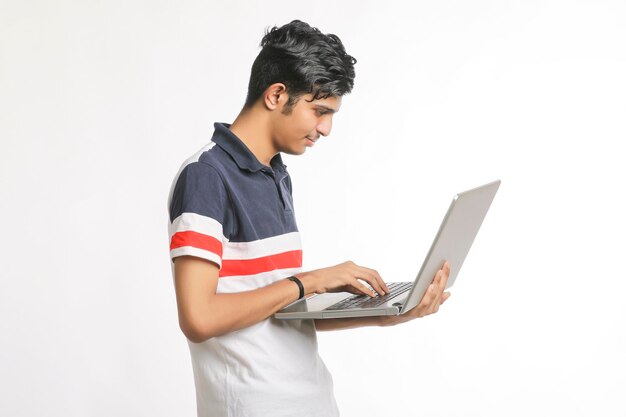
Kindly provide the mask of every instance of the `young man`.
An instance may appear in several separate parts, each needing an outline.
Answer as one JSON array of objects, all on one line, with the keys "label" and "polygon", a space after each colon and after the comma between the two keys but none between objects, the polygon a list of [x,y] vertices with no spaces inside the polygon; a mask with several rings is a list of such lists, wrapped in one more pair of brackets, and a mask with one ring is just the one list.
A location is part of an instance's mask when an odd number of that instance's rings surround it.
[{"label": "young man", "polygon": [[402,316],[327,320],[282,321],[271,318],[272,314],[303,296],[330,291],[345,291],[376,296],[365,282],[381,295],[389,291],[377,271],[350,262],[307,272],[302,271],[302,249],[293,210],[290,179],[279,153],[299,155],[331,131],[333,115],[339,111],[343,95],[350,92],[353,85],[355,60],[347,54],[338,36],[325,34],[303,22],[294,21],[266,33],[261,43],[262,49],[253,65],[246,104],[232,125],[216,123],[212,141],[184,163],[174,181],[169,202],[170,226],[170,254],[173,264],[180,327],[189,341],[195,380],[199,416],[301,416],[338,416],[331,376],[317,352],[316,331],[378,325],[393,325],[436,312],[450,294],[444,291],[449,271],[447,263],[438,273],[423,300],[416,308]]}]

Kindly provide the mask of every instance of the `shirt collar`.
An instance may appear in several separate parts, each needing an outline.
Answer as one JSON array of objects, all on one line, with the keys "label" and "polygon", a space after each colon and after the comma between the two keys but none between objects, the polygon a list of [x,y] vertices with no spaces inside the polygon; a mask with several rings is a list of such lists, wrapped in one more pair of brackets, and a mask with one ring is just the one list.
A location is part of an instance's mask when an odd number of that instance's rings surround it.
[{"label": "shirt collar", "polygon": [[[224,123],[214,123],[215,131],[211,140],[231,156],[240,169],[244,169],[251,172],[255,172],[269,168],[261,163],[244,143],[233,132],[229,130],[230,124]],[[271,159],[270,164],[272,168],[284,172],[286,167],[282,161],[280,152]]]}]

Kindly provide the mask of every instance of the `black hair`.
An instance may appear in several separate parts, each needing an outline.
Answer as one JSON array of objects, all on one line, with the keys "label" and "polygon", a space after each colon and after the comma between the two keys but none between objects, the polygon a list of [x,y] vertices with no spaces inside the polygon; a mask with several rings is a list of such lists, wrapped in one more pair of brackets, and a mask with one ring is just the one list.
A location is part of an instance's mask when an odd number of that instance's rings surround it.
[{"label": "black hair", "polygon": [[287,114],[300,97],[305,94],[313,93],[313,100],[326,98],[332,96],[343,96],[352,90],[355,76],[354,65],[357,60],[347,54],[341,40],[335,35],[321,33],[319,29],[299,20],[295,20],[279,28],[275,26],[266,32],[260,44],[262,48],[252,67],[245,107],[249,108],[258,100],[269,86],[279,82],[285,84],[289,98],[285,110]]}]

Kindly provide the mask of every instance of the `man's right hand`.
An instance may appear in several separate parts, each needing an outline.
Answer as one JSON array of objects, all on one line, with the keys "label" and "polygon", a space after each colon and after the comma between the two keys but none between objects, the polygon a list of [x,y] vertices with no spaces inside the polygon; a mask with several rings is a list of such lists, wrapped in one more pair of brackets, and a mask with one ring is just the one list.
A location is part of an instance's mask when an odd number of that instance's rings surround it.
[{"label": "man's right hand", "polygon": [[[195,343],[200,343],[212,337],[223,335],[255,324],[265,319],[297,299],[299,288],[284,278],[264,287],[236,293],[217,293],[219,267],[213,262],[191,256],[181,256],[174,259],[175,267],[175,281],[180,327],[189,340]],[[388,289],[376,271],[356,265],[352,262],[346,262],[337,266],[296,274],[304,285],[306,294],[344,291],[375,296],[370,289],[359,280],[367,282],[380,294],[384,294]]]},{"label": "man's right hand", "polygon": [[367,282],[376,292],[382,296],[386,294],[390,291],[382,279],[377,271],[360,266],[351,261],[348,261],[341,264],[334,266],[297,274],[296,276],[303,283],[306,295],[315,293],[320,294],[327,292],[347,292],[374,297],[375,293],[360,280]]}]

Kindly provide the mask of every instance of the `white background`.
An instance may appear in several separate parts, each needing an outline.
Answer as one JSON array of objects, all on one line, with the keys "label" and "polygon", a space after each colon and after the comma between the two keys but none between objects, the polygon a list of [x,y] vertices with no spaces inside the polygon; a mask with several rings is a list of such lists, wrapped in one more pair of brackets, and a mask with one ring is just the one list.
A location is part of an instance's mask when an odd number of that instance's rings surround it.
[{"label": "white background", "polygon": [[270,2],[158,1],[0,1],[0,210],[3,234],[0,243],[0,416],[194,416],[195,397],[187,343],[178,328],[168,255],[166,200],[170,182],[182,161],[210,140],[214,121],[232,122],[244,102],[249,71],[265,28],[299,18],[340,37],[357,62],[355,91],[345,98],[332,133],[303,156],[285,158],[294,182],[296,211],[305,246],[305,268],[316,268],[350,260],[377,269],[388,281],[413,279],[453,194],[500,177],[503,183],[446,305],[436,315],[394,328],[373,328],[319,334],[320,351],[333,375],[342,416],[422,415],[435,416],[626,416],[626,367],[624,246],[624,140],[626,136],[626,9],[623,2],[593,1]]}]

